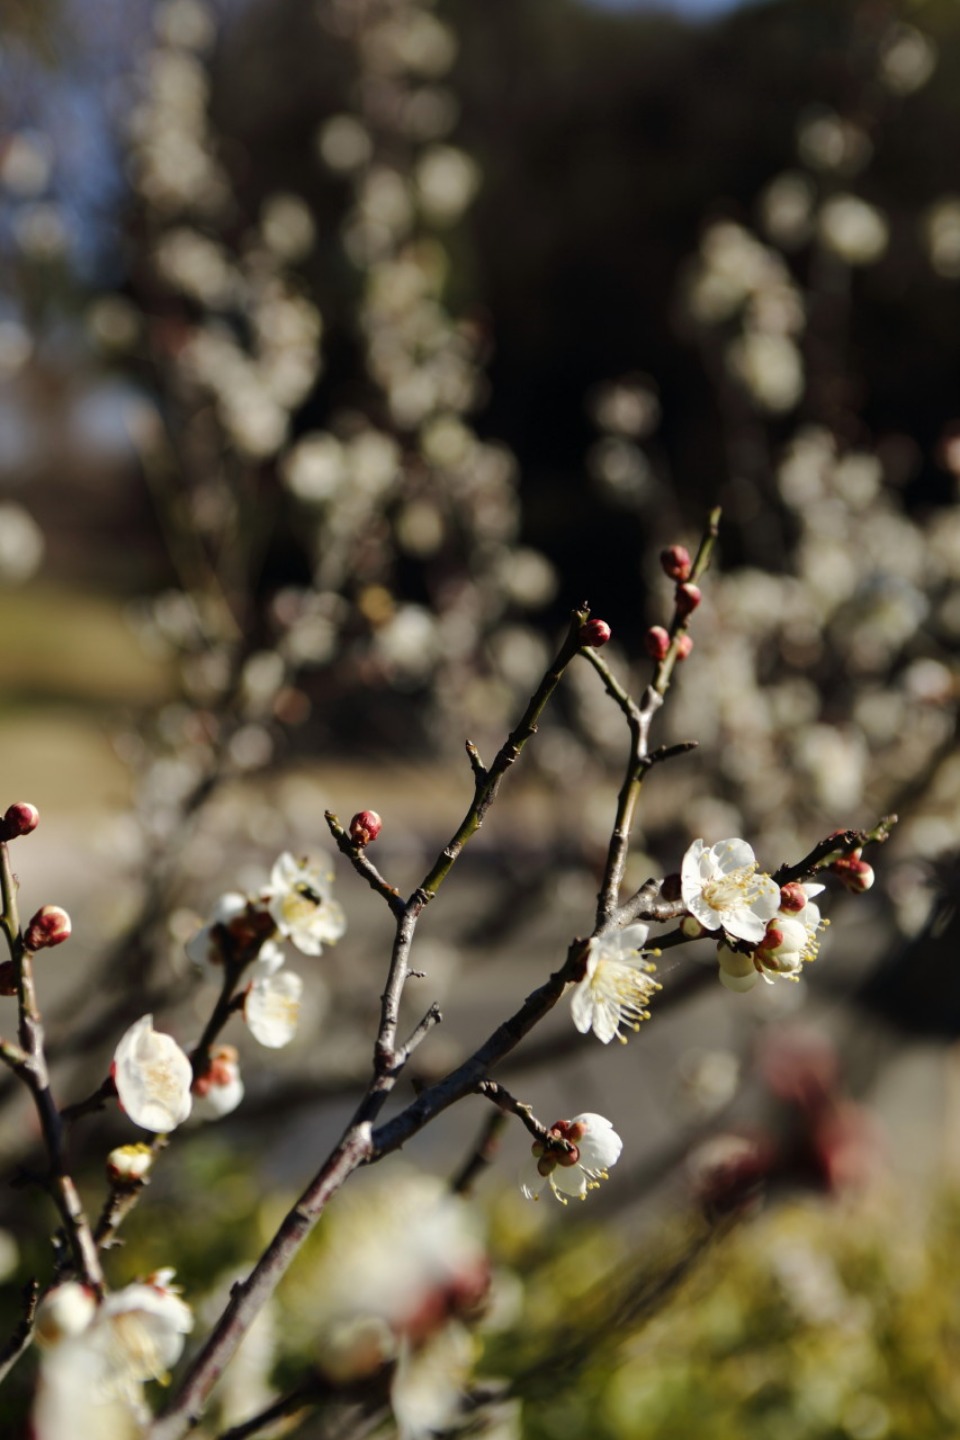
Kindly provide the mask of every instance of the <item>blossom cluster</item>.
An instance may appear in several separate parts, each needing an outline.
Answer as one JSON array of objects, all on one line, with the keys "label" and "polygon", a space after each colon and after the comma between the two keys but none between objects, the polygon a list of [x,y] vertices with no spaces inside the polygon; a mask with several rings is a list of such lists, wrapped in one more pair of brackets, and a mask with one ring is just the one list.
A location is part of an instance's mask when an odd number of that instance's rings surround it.
[{"label": "blossom cluster", "polygon": [[[252,896],[229,891],[216,901],[211,919],[187,942],[187,954],[207,977],[230,989],[241,984],[242,1015],[253,1038],[267,1049],[283,1048],[295,1037],[304,982],[299,975],[286,969],[282,941],[288,941],[303,954],[314,957],[342,937],[347,925],[342,908],[332,895],[332,873],[324,862],[301,859],[285,851],[274,864],[267,884]],[[142,1128],[163,1134],[173,1129],[192,1114],[212,1119],[228,1114],[240,1104],[244,1093],[236,1048],[219,1043],[194,1064],[172,1036],[155,1031],[152,1015],[145,1015],[126,1031],[115,1051],[112,1073],[120,1103],[128,1117]]]}]

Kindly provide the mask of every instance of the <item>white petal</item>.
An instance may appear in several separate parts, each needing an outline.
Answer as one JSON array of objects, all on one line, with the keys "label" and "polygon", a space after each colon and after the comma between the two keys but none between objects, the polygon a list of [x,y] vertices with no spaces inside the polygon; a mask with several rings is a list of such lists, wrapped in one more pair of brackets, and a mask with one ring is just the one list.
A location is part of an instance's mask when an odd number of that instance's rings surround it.
[{"label": "white petal", "polygon": [[744,840],[735,837],[719,842],[712,847],[712,853],[721,872],[725,874],[735,870],[754,865],[756,861],[755,853],[750,845]]},{"label": "white petal", "polygon": [[594,1016],[595,1012],[592,993],[588,979],[584,979],[576,986],[571,997],[571,1014],[575,1027],[583,1034],[589,1033],[594,1024]]},{"label": "white petal", "polygon": [[267,1048],[282,1048],[292,1040],[297,1030],[303,984],[300,976],[284,969],[273,976],[265,976],[254,981],[247,992],[244,1008],[244,1018],[255,1039]]},{"label": "white petal", "polygon": [[578,1198],[582,1198],[586,1195],[588,1186],[587,1177],[580,1164],[570,1167],[559,1166],[550,1174],[549,1181],[552,1190],[558,1197],[567,1196]]},{"label": "white petal", "polygon": [[607,1170],[616,1163],[622,1151],[622,1141],[609,1120],[598,1114],[587,1112],[572,1118],[572,1125],[586,1125],[586,1134],[576,1143],[580,1154],[580,1164],[586,1172],[597,1173]]},{"label": "white petal", "polygon": [[121,1039],[114,1056],[113,1075],[121,1107],[135,1124],[158,1133],[166,1133],[184,1121],[190,1113],[192,1103],[191,1090],[193,1076],[190,1060],[171,1036],[153,1031],[152,1015],[146,1015],[134,1024]]}]

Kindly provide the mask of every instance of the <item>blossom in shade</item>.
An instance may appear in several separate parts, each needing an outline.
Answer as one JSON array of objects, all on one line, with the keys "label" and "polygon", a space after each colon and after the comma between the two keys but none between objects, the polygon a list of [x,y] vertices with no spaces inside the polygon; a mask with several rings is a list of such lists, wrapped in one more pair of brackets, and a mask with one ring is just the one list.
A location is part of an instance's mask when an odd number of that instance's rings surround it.
[{"label": "blossom in shade", "polygon": [[648,926],[635,924],[624,929],[593,938],[588,947],[585,973],[571,996],[571,1013],[576,1028],[583,1033],[593,1032],[605,1045],[615,1038],[624,1043],[627,1037],[621,1033],[624,1026],[637,1030],[640,1021],[649,1017],[647,1002],[660,987],[651,977],[655,967],[640,954],[648,934]]},{"label": "blossom in shade", "polygon": [[208,1068],[193,1081],[193,1115],[201,1119],[218,1119],[230,1113],[240,1105],[244,1095],[244,1087],[240,1072],[238,1052],[234,1046],[223,1044],[212,1049]]},{"label": "blossom in shade", "polygon": [[208,978],[221,980],[224,962],[223,945],[223,927],[246,910],[248,902],[246,896],[237,892],[229,892],[220,896],[214,906],[210,922],[203,926],[186,944],[185,948],[188,958],[207,974]]},{"label": "blossom in shade", "polygon": [[531,1149],[536,1162],[536,1180],[532,1183],[524,1179],[521,1183],[522,1192],[527,1199],[538,1199],[545,1188],[549,1187],[558,1200],[565,1204],[569,1197],[584,1199],[590,1189],[596,1188],[601,1180],[607,1178],[609,1168],[617,1162],[622,1149],[622,1142],[609,1120],[600,1115],[588,1112],[555,1124],[549,1132],[550,1140],[569,1142],[569,1149],[538,1140]]},{"label": "blossom in shade", "polygon": [[275,863],[263,896],[279,933],[290,940],[303,954],[320,955],[324,944],[334,944],[345,933],[346,923],[342,908],[331,896],[332,873],[323,863],[309,860],[298,861],[288,852],[284,852]]},{"label": "blossom in shade", "polygon": [[753,955],[734,950],[722,943],[718,947],[719,979],[724,987],[735,992],[744,992],[753,988],[760,978],[760,973]]},{"label": "blossom in shade", "polygon": [[264,974],[255,979],[248,988],[244,1004],[244,1018],[251,1033],[260,1044],[268,1048],[282,1048],[292,1040],[298,1027],[303,984],[301,976],[286,970],[270,974]]},{"label": "blossom in shade", "polygon": [[117,1046],[112,1067],[112,1073],[121,1106],[133,1122],[142,1128],[165,1134],[184,1121],[191,1112],[192,1067],[188,1057],[172,1037],[154,1030],[152,1015],[146,1015],[129,1028]]},{"label": "blossom in shade", "polygon": [[709,931],[723,930],[732,937],[758,944],[763,938],[767,924],[777,912],[780,904],[780,888],[768,875],[758,871],[753,849],[742,839],[732,838],[707,847],[703,839],[695,840],[684,856],[681,871],[682,897],[688,911]]}]

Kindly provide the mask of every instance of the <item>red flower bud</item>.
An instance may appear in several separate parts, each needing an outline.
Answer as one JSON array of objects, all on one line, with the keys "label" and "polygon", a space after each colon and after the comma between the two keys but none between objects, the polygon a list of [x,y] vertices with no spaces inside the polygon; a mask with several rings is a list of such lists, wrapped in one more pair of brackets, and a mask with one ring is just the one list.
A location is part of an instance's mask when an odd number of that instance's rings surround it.
[{"label": "red flower bud", "polygon": [[11,840],[30,833],[36,828],[39,822],[39,812],[35,806],[26,802],[16,802],[8,807],[0,823],[0,840]]},{"label": "red flower bud", "polygon": [[52,905],[44,905],[36,912],[29,923],[24,938],[27,949],[33,952],[57,945],[68,939],[72,929],[70,917],[62,908]]},{"label": "red flower bud", "polygon": [[675,545],[662,550],[660,557],[661,566],[664,572],[669,578],[678,582],[683,582],[688,579],[691,571],[691,557],[685,546]]},{"label": "red flower bud", "polygon": [[687,634],[683,634],[677,637],[676,652],[678,661],[684,661],[690,654],[694,646],[693,638]]},{"label": "red flower bud", "polygon": [[588,645],[598,647],[605,645],[611,637],[611,629],[607,623],[599,619],[590,619],[580,626],[579,637],[581,645]]},{"label": "red flower bud", "polygon": [[872,887],[875,879],[875,874],[872,866],[858,858],[851,856],[837,860],[830,865],[829,870],[838,877],[848,890],[854,893],[864,893]]},{"label": "red flower bud", "polygon": [[783,944],[784,936],[782,931],[771,922],[768,926],[758,948],[756,953],[773,951]]},{"label": "red flower bud", "polygon": [[696,585],[689,583],[684,583],[677,586],[675,594],[676,609],[681,618],[686,618],[697,608],[701,600],[701,592]]},{"label": "red flower bud", "polygon": [[377,812],[370,810],[364,810],[354,815],[349,826],[349,835],[355,845],[363,847],[375,840],[378,836],[382,828],[382,820]]},{"label": "red flower bud", "polygon": [[660,626],[652,626],[647,631],[645,637],[645,646],[648,653],[655,661],[662,661],[666,656],[670,646],[670,637],[666,629]]},{"label": "red flower bud", "polygon": [[789,914],[796,914],[803,910],[808,902],[808,898],[800,882],[793,881],[781,887],[779,911]]}]

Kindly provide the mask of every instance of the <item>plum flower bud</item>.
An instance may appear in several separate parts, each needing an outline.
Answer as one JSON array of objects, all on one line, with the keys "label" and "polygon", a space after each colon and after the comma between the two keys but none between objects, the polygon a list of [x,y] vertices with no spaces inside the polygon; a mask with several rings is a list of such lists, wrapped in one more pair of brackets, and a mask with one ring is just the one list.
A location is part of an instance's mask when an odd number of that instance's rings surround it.
[{"label": "plum flower bud", "polygon": [[362,847],[376,840],[382,830],[382,821],[380,815],[372,810],[364,810],[354,815],[349,826],[349,835],[355,845]]},{"label": "plum flower bud", "polygon": [[0,824],[0,840],[11,840],[30,833],[36,828],[39,822],[39,810],[34,806],[26,802],[16,802],[8,807]]},{"label": "plum flower bud", "polygon": [[682,583],[688,579],[691,572],[691,558],[687,549],[679,545],[674,545],[662,550],[660,557],[660,564],[665,574],[672,580]]},{"label": "plum flower bud", "polygon": [[50,1346],[84,1333],[93,1320],[98,1308],[95,1295],[89,1287],[77,1281],[66,1281],[50,1290],[39,1302],[36,1312],[36,1336],[41,1345]]},{"label": "plum flower bud", "polygon": [[875,872],[870,864],[855,856],[848,856],[833,862],[829,868],[851,893],[864,893],[872,887],[875,879]]},{"label": "plum flower bud", "polygon": [[34,952],[60,944],[69,938],[72,927],[69,915],[60,907],[52,905],[44,905],[34,914],[26,930],[24,939],[27,949]]},{"label": "plum flower bud", "polygon": [[611,628],[605,621],[598,619],[590,619],[580,626],[579,639],[581,645],[587,645],[595,647],[600,647],[606,644],[611,637]]},{"label": "plum flower bud", "polygon": [[192,1105],[191,1089],[193,1078],[191,1061],[172,1037],[154,1030],[152,1014],[141,1018],[124,1034],[115,1051],[112,1072],[121,1106],[131,1120],[142,1128],[159,1133],[166,1133],[182,1123],[190,1113]]},{"label": "plum flower bud", "polygon": [[655,661],[662,661],[666,656],[670,647],[670,637],[666,629],[660,626],[652,626],[647,630],[644,640],[646,651]]},{"label": "plum flower bud", "polygon": [[677,661],[682,661],[688,658],[693,648],[694,642],[692,637],[687,634],[682,634],[677,637],[676,646]]},{"label": "plum flower bud", "polygon": [[224,1043],[211,1050],[209,1067],[193,1081],[194,1116],[204,1119],[218,1119],[230,1113],[238,1107],[244,1097],[244,1086],[240,1073],[238,1052],[234,1046]]},{"label": "plum flower bud", "polygon": [[148,1145],[140,1142],[121,1146],[114,1148],[107,1157],[106,1166],[108,1178],[112,1184],[122,1186],[134,1186],[144,1183],[154,1163],[154,1150]]},{"label": "plum flower bud", "polygon": [[699,605],[701,601],[701,591],[695,584],[685,583],[677,586],[675,593],[675,604],[678,614],[684,618],[688,617]]},{"label": "plum flower bud", "polygon": [[793,881],[781,887],[779,912],[788,915],[798,913],[804,909],[808,902],[808,896],[800,882]]}]

